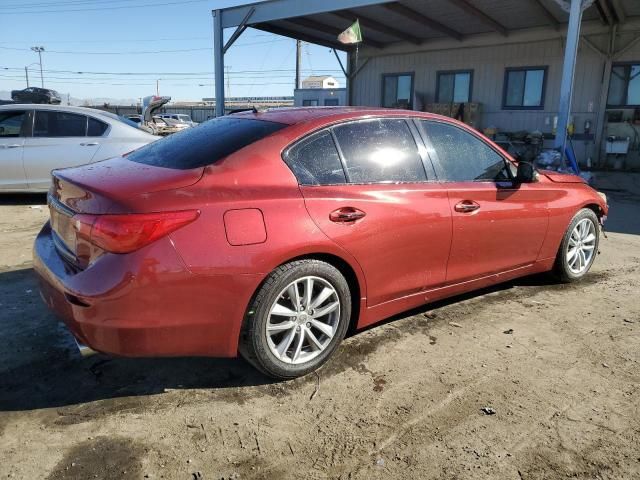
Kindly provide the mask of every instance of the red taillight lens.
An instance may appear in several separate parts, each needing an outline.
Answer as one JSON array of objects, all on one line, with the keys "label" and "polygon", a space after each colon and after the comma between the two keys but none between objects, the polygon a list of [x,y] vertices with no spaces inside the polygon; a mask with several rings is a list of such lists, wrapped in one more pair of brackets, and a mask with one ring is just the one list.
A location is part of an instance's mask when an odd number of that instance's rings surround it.
[{"label": "red taillight lens", "polygon": [[73,216],[74,226],[79,236],[108,252],[117,253],[127,253],[137,250],[174,231],[194,221],[199,215],[199,210],[189,210],[185,211],[148,213],[143,214],[101,215],[78,214]]}]

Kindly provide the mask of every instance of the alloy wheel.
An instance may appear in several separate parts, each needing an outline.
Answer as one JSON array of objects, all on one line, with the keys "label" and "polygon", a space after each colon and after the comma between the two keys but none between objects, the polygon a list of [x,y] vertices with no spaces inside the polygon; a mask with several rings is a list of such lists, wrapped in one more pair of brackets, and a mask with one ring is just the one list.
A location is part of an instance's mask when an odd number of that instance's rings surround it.
[{"label": "alloy wheel", "polygon": [[568,268],[574,274],[578,275],[582,273],[589,267],[595,251],[596,239],[596,227],[592,220],[588,218],[584,218],[576,224],[572,231],[567,245],[566,258]]},{"label": "alloy wheel", "polygon": [[317,276],[305,276],[292,282],[282,290],[271,307],[266,325],[266,333],[268,345],[271,352],[276,358],[283,362],[293,364],[302,364],[315,358],[323,352],[329,345],[337,330],[340,319],[340,302],[336,289],[327,281]]}]

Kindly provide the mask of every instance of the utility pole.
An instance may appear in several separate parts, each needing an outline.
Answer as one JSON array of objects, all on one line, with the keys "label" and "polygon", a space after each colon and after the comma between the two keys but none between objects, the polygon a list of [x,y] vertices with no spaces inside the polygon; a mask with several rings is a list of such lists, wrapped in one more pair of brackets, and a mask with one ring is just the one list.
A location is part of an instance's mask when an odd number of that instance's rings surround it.
[{"label": "utility pole", "polygon": [[29,81],[28,72],[28,68],[29,67],[25,66],[25,70],[26,84],[27,88],[29,88]]},{"label": "utility pole", "polygon": [[302,40],[296,40],[296,64],[295,89],[300,89],[300,73],[301,69],[302,47]]},{"label": "utility pole", "polygon": [[159,79],[157,79],[156,82],[156,96],[159,96]]},{"label": "utility pole", "polygon": [[227,65],[226,67],[225,65],[226,77],[226,97],[230,97],[230,78],[229,71],[231,67]]},{"label": "utility pole", "polygon": [[44,88],[43,75],[43,71],[41,53],[46,49],[42,46],[34,46],[36,47],[31,47],[31,50],[38,53],[39,57],[39,61],[41,77],[41,84],[42,88]]}]

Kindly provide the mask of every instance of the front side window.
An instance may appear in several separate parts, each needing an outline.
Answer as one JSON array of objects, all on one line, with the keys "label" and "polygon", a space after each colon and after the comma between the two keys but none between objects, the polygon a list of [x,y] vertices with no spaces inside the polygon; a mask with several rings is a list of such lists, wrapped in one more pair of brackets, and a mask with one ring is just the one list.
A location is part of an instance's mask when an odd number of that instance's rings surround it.
[{"label": "front side window", "polygon": [[288,126],[288,125],[271,121],[240,118],[231,115],[216,118],[200,124],[196,127],[186,129],[146,145],[130,153],[126,158],[139,163],[161,167],[185,170],[202,167],[213,164],[225,157]]},{"label": "front side window", "polygon": [[402,119],[375,119],[338,125],[333,129],[340,148],[342,152],[347,172],[347,180],[351,183],[421,182],[427,180],[424,166],[412,133],[406,121]]},{"label": "front side window", "polygon": [[386,108],[393,108],[412,109],[413,105],[413,73],[406,74],[387,74],[383,75],[382,98],[382,106]]},{"label": "front side window", "polygon": [[503,109],[542,109],[544,106],[544,97],[546,78],[546,67],[537,67],[535,68],[519,68],[507,69],[505,73],[505,82],[503,98]]},{"label": "front side window", "polygon": [[436,98],[438,103],[466,103],[471,101],[472,75],[472,71],[455,71],[453,72],[438,72],[437,77]]},{"label": "front side window", "polygon": [[335,143],[330,132],[326,130],[306,138],[289,149],[284,156],[285,162],[291,169],[301,185],[321,185],[342,184],[346,183],[345,175]]},{"label": "front side window", "polygon": [[614,65],[612,69],[608,97],[608,106],[615,107],[635,107],[640,106],[640,64],[622,64],[620,65]]},{"label": "front side window", "polygon": [[87,128],[87,116],[73,113],[54,111],[36,110],[33,133],[33,137],[85,137]]},{"label": "front side window", "polygon": [[432,154],[437,160],[439,180],[454,182],[485,181],[510,181],[511,177],[505,159],[482,140],[456,126],[438,122],[422,120],[420,122],[433,148]]},{"label": "front side window", "polygon": [[24,119],[26,115],[26,111],[4,111],[0,112],[0,138],[13,137],[19,137]]}]

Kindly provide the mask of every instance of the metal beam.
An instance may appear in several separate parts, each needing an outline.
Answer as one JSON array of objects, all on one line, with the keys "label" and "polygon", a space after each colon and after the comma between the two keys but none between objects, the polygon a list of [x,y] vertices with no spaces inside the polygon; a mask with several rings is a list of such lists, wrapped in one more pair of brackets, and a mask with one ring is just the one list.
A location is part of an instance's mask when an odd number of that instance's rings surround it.
[{"label": "metal beam", "polygon": [[[343,29],[325,24],[317,21],[301,17],[299,18],[295,18],[287,19],[286,22],[294,24],[309,29],[318,31],[321,33],[328,33],[337,36],[342,33]],[[381,48],[384,46],[382,43],[371,40],[365,37],[362,42],[376,48]]]},{"label": "metal beam", "polygon": [[349,75],[343,64],[343,63],[335,49],[331,49],[334,54],[345,77],[346,79]]},{"label": "metal beam", "polygon": [[297,39],[307,42],[325,46],[330,48],[334,48],[340,50],[345,51],[349,49],[349,47],[336,41],[327,40],[313,35],[310,35],[284,28],[268,23],[261,24],[255,24],[251,27],[257,29],[267,32],[272,33],[290,38]]},{"label": "metal beam", "polygon": [[617,25],[614,25],[609,32],[608,46],[606,58],[604,63],[603,74],[601,81],[601,85],[599,101],[599,106],[596,123],[595,138],[595,157],[596,165],[601,165],[602,142],[606,120],[606,113],[608,94],[610,84],[617,29]]},{"label": "metal beam", "polygon": [[468,14],[475,17],[493,29],[498,32],[503,36],[508,36],[508,31],[505,26],[501,24],[488,15],[483,12],[473,5],[466,0],[449,0],[449,1]]},{"label": "metal beam", "polygon": [[459,32],[408,7],[400,3],[389,3],[383,5],[384,8],[390,11],[400,15],[410,20],[424,25],[433,30],[437,31],[453,38],[459,41],[463,40],[463,35]]},{"label": "metal beam", "polygon": [[247,13],[243,19],[241,23],[236,29],[232,35],[225,44],[223,49],[223,53],[225,53],[247,28],[247,23],[253,13],[254,13],[255,9],[251,8]]},{"label": "metal beam", "polygon": [[330,12],[337,10],[364,7],[378,4],[382,4],[394,0],[324,0],[320,1],[300,0],[270,0],[243,6],[231,7],[223,9],[223,28],[238,26],[250,8],[255,8],[255,12],[252,16],[252,23],[262,23],[291,18]]},{"label": "metal beam", "polygon": [[582,0],[571,0],[571,7],[567,33],[560,92],[560,100],[558,112],[558,120],[556,136],[554,144],[556,148],[560,148],[562,158],[564,158],[567,139],[567,128],[571,109],[575,69],[577,56],[581,22],[583,11],[582,4]]},{"label": "metal beam", "polygon": [[216,117],[224,116],[225,112],[224,102],[225,104],[224,77],[224,45],[222,19],[222,10],[212,10],[213,20],[214,54],[215,89],[216,109]]},{"label": "metal beam", "polygon": [[640,36],[636,36],[624,46],[622,47],[613,54],[614,58],[620,57],[622,55],[627,51],[634,46],[639,42],[640,42]]},{"label": "metal beam", "polygon": [[371,29],[387,35],[389,35],[405,41],[418,45],[422,44],[422,40],[403,31],[393,28],[369,18],[363,16],[349,10],[331,12],[332,14],[349,21],[349,22],[353,22],[357,19],[359,20],[361,25],[365,27],[365,29]]},{"label": "metal beam", "polygon": [[588,47],[600,56],[601,58],[606,59],[608,55],[607,53],[603,51],[599,48],[585,36],[581,36],[581,41]]},{"label": "metal beam", "polygon": [[597,3],[602,12],[603,15],[606,20],[607,24],[611,25],[614,23],[614,19],[608,6],[607,2],[603,0],[597,0]]},{"label": "metal beam", "polygon": [[619,0],[610,0],[610,2],[613,12],[617,18],[619,24],[625,23],[626,19],[626,15],[622,5]]},{"label": "metal beam", "polygon": [[559,30],[560,26],[559,22],[548,8],[544,4],[541,0],[530,0],[530,2],[537,6],[539,9],[545,16],[549,22],[555,30]]}]

